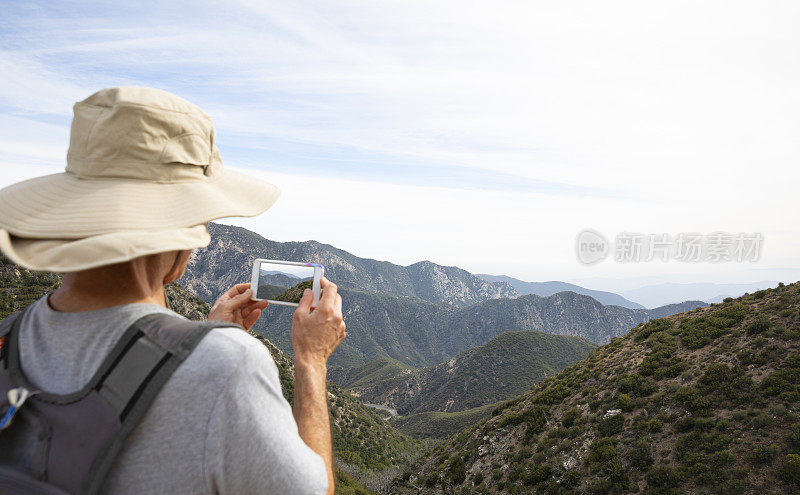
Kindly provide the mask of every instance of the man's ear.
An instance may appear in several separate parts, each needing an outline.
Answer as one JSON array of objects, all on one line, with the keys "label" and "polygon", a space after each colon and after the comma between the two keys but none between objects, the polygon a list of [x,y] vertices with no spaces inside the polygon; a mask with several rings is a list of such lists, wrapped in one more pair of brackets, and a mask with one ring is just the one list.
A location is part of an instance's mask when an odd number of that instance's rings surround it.
[{"label": "man's ear", "polygon": [[166,285],[180,278],[185,272],[192,250],[184,250],[180,251],[176,251],[175,261],[174,261],[173,265],[169,271],[164,277],[163,284]]}]

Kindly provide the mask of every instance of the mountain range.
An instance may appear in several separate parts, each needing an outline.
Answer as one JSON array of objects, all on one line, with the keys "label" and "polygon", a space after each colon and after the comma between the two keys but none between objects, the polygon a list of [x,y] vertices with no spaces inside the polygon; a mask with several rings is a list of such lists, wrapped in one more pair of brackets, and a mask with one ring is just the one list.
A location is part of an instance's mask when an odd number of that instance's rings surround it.
[{"label": "mountain range", "polygon": [[[416,263],[405,267],[387,262],[360,258],[331,246],[314,241],[281,243],[268,240],[243,228],[211,223],[209,227],[212,239],[209,247],[196,250],[181,281],[187,288],[209,302],[232,285],[247,279],[253,259],[263,258],[311,261],[325,265],[326,275],[340,287],[348,336],[331,359],[331,366],[347,368],[366,364],[374,359],[390,358],[409,366],[428,366],[440,363],[469,348],[482,345],[504,331],[538,330],[547,333],[580,336],[600,345],[624,333],[634,326],[666,311],[680,311],[703,305],[700,301],[684,303],[680,306],[653,310],[631,309],[611,305],[605,306],[591,297],[570,292],[562,292],[546,297],[531,295],[520,296],[517,290],[504,281],[489,282],[457,267],[445,267],[428,262]],[[255,328],[286,352],[291,352],[290,325],[292,308],[270,307]]]}]

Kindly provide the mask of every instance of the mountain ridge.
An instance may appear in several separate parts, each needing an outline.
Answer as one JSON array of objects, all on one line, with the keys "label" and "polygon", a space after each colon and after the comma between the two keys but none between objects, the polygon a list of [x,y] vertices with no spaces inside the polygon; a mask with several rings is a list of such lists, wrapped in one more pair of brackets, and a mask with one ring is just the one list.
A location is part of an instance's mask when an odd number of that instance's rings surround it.
[{"label": "mountain ridge", "polygon": [[502,281],[508,283],[523,295],[533,294],[545,297],[561,292],[567,291],[589,296],[593,298],[602,304],[607,305],[614,305],[624,307],[630,309],[647,309],[642,305],[631,301],[616,293],[604,291],[588,289],[584,287],[569,283],[560,281],[528,282],[505,275],[476,274],[476,275],[489,281],[497,282]]},{"label": "mountain ridge", "polygon": [[515,297],[520,294],[508,284],[488,282],[460,268],[439,265],[424,260],[407,266],[397,265],[389,262],[359,257],[333,246],[313,241],[283,243],[269,240],[244,228],[215,223],[210,223],[209,230],[212,239],[208,247],[194,250],[187,269],[187,288],[209,302],[213,301],[225,290],[234,284],[249,280],[253,260],[258,258],[306,261],[324,264],[327,278],[335,281],[340,287],[371,292],[381,292],[402,297],[418,298],[430,302],[462,307],[478,301],[496,297]]}]

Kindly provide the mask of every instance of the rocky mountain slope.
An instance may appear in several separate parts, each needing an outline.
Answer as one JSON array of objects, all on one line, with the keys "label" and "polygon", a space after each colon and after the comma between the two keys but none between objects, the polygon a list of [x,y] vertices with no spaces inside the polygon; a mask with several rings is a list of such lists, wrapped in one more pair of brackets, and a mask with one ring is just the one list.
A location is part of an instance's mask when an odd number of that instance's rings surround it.
[{"label": "rocky mountain slope", "polygon": [[537,384],[531,391],[496,408],[488,419],[464,431],[426,455],[396,481],[397,493],[797,493],[800,489],[800,282],[725,302],[641,324],[627,334],[596,350],[586,359]]},{"label": "rocky mountain slope", "polygon": [[586,357],[597,346],[582,338],[547,334],[535,331],[503,332],[484,345],[467,350],[448,360],[435,366],[413,369],[404,368],[396,361],[387,359],[348,371],[336,380],[365,402],[393,407],[402,415],[431,411],[455,412],[497,402],[514,397],[528,390],[535,383]]},{"label": "rocky mountain slope", "polygon": [[528,282],[504,275],[498,275],[478,274],[476,275],[488,281],[495,282],[506,282],[517,290],[521,295],[533,294],[544,297],[547,297],[557,293],[567,291],[589,296],[595,299],[602,304],[621,306],[630,309],[646,309],[642,305],[627,299],[618,294],[610,292],[588,289],[574,284],[558,281],[534,282]]},{"label": "rocky mountain slope", "polygon": [[269,240],[243,228],[213,223],[209,227],[212,239],[208,247],[197,250],[190,261],[184,281],[187,288],[207,301],[213,301],[222,292],[236,283],[249,281],[253,259],[259,258],[313,262],[325,265],[326,276],[342,287],[373,293],[378,292],[403,297],[417,298],[425,301],[461,307],[488,299],[502,297],[515,297],[519,295],[513,287],[503,282],[496,283],[488,282],[458,267],[447,267],[424,261],[404,267],[384,261],[362,258],[332,246],[313,241],[283,243]]}]

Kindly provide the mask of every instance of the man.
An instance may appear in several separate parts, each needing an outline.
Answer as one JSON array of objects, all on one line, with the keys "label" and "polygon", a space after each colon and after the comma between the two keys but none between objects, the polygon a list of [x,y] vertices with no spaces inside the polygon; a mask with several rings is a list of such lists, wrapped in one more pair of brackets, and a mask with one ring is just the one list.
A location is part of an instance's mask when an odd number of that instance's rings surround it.
[{"label": "man", "polygon": [[[64,272],[62,287],[33,304],[20,316],[17,341],[20,368],[28,382],[42,394],[74,394],[86,387],[128,327],[147,314],[170,312],[162,286],[181,278],[193,249],[208,245],[207,222],[221,217],[258,215],[270,207],[280,194],[274,185],[224,169],[217,148],[212,120],[192,104],[166,92],[148,88],[124,87],[103,90],[76,104],[65,173],[39,177],[0,190],[0,250],[13,261],[30,269]],[[101,493],[139,494],[144,493],[334,493],[331,438],[326,393],[326,360],[346,335],[336,285],[323,278],[320,304],[311,312],[311,291],[306,291],[293,317],[292,338],[295,360],[295,395],[293,408],[283,399],[277,369],[267,349],[241,329],[250,329],[268,303],[252,300],[249,284],[237,284],[215,302],[208,319],[232,323],[210,330],[167,380],[121,448],[103,482]]]}]

